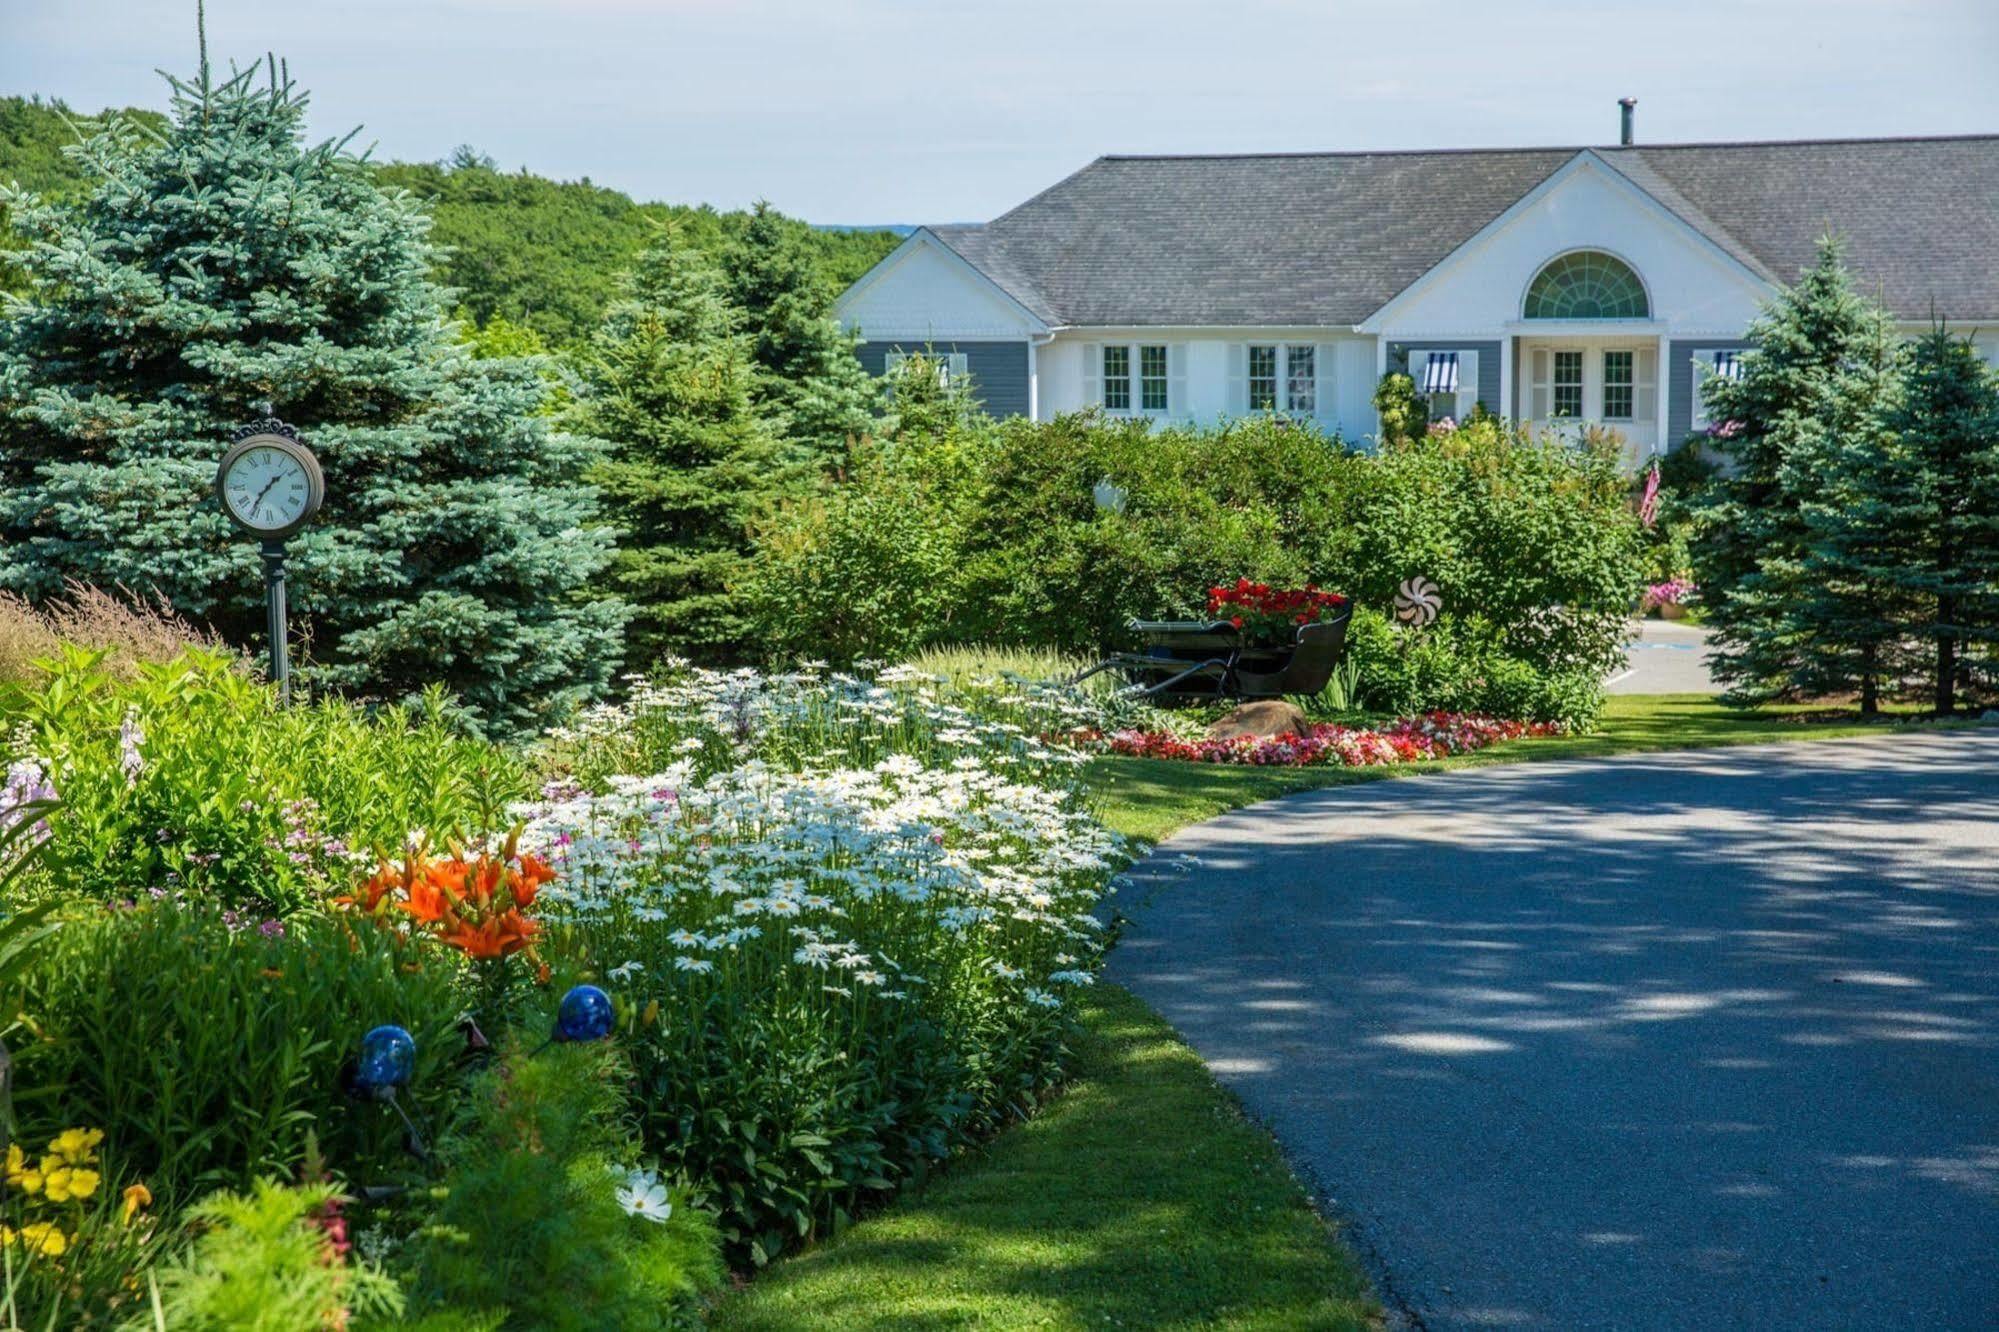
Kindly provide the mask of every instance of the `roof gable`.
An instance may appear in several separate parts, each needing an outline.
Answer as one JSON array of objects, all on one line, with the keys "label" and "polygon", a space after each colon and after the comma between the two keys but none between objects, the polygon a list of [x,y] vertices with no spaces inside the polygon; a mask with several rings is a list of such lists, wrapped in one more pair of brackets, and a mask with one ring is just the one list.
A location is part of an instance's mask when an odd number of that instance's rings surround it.
[{"label": "roof gable", "polygon": [[1999,135],[1961,138],[1502,150],[1101,158],[983,227],[938,228],[936,235],[1046,325],[1267,326],[1341,327],[1360,324],[1585,152],[1747,272],[1765,283],[1790,281],[1811,262],[1816,241],[1828,228],[1846,237],[1856,274],[1903,318],[1999,316]]}]

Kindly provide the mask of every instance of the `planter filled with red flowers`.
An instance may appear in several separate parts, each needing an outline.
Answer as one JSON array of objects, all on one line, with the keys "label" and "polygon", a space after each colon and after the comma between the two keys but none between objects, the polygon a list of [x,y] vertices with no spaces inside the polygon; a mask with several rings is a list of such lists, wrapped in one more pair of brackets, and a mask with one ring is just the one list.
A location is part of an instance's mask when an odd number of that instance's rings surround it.
[{"label": "planter filled with red flowers", "polygon": [[1225,622],[1239,634],[1245,646],[1287,646],[1295,642],[1298,628],[1331,616],[1347,604],[1347,597],[1322,590],[1310,583],[1298,588],[1277,588],[1241,577],[1232,585],[1210,587],[1206,607],[1212,622]]},{"label": "planter filled with red flowers", "polygon": [[1130,627],[1147,644],[1141,652],[1115,654],[1071,680],[1072,685],[1106,669],[1122,672],[1140,694],[1163,701],[1178,702],[1278,698],[1290,694],[1314,694],[1322,687],[1343,650],[1345,626],[1350,610],[1346,597],[1311,586],[1283,589],[1241,578],[1236,583],[1209,588],[1206,620],[1131,622]]}]

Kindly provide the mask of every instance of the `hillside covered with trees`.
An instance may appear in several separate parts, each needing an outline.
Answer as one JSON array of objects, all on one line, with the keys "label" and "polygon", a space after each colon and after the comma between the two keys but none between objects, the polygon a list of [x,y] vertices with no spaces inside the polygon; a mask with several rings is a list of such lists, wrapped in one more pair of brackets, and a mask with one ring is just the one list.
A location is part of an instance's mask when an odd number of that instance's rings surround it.
[{"label": "hillside covered with trees", "polygon": [[[752,217],[748,210],[725,212],[705,206],[641,202],[587,180],[559,181],[527,172],[502,172],[490,157],[462,146],[441,163],[377,163],[379,182],[415,195],[433,219],[432,240],[447,253],[435,278],[457,291],[465,313],[483,326],[495,315],[531,329],[551,346],[569,346],[588,336],[617,296],[618,277],[669,226],[680,242],[716,258],[743,235]],[[79,141],[74,124],[89,117],[54,99],[0,96],[0,183],[62,198],[83,188],[85,173],[61,148]],[[900,238],[890,231],[823,230],[781,215],[777,223],[794,233],[828,299],[893,248]],[[12,265],[0,265],[0,287],[15,289],[21,276]],[[157,128],[164,121],[158,112],[134,109],[125,113]]]}]

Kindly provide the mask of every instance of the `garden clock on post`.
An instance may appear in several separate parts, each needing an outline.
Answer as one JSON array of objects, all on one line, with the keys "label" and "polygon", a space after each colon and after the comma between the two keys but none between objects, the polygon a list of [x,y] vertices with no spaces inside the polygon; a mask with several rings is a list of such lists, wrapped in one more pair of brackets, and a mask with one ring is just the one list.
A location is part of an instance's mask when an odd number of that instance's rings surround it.
[{"label": "garden clock on post", "polygon": [[265,574],[270,673],[283,701],[289,702],[285,552],[285,538],[303,526],[324,502],[324,476],[315,457],[298,439],[296,430],[271,416],[236,431],[218,469],[215,489],[225,511],[238,526],[259,539]]}]

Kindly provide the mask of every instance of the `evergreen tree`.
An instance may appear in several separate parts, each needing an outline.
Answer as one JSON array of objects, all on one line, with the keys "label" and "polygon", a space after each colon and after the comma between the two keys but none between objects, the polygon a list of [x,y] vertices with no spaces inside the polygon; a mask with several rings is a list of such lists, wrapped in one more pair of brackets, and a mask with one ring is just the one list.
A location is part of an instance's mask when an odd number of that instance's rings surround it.
[{"label": "evergreen tree", "polygon": [[870,430],[877,389],[854,354],[855,340],[829,315],[832,294],[799,233],[799,226],[760,201],[755,206],[742,236],[727,250],[726,273],[729,297],[742,315],[755,367],[751,393],[757,409],[775,431],[824,468],[843,462],[850,443]]},{"label": "evergreen tree", "polygon": [[724,659],[741,649],[750,632],[737,586],[744,572],[751,524],[769,505],[801,485],[804,470],[784,462],[778,442],[752,409],[750,353],[715,267],[669,228],[638,260],[623,299],[613,306],[594,341],[584,373],[588,389],[578,418],[581,429],[608,442],[611,455],[592,472],[624,537],[611,580],[638,607],[631,631],[631,661],[642,666],[666,650]]},{"label": "evergreen tree", "polygon": [[1988,657],[1999,640],[1999,383],[1969,342],[1939,325],[1911,348],[1901,401],[1891,418],[1910,479],[1905,501],[1887,520],[1897,524],[1903,548],[1897,568],[1898,586],[1920,609],[1917,632],[1929,644],[1928,676],[1933,703],[1939,714],[1953,711],[1974,658]]},{"label": "evergreen tree", "polygon": [[1865,361],[1883,334],[1883,313],[1853,290],[1836,241],[1829,237],[1820,243],[1817,261],[1751,325],[1748,336],[1756,345],[1739,379],[1710,377],[1704,386],[1709,416],[1719,424],[1715,445],[1728,464],[1709,487],[1695,559],[1715,643],[1712,661],[1717,677],[1729,683],[1731,701],[1750,702],[1800,695],[1825,673],[1804,660],[1812,648],[1798,620],[1798,607],[1807,588],[1806,547],[1811,536],[1800,504],[1817,492],[1810,467],[1786,464],[1824,454],[1823,433],[1835,408],[1835,382],[1842,364]]},{"label": "evergreen tree", "polygon": [[1870,320],[1865,342],[1831,372],[1823,408],[1814,426],[1780,464],[1779,487],[1793,501],[1805,531],[1798,578],[1784,622],[1791,662],[1787,693],[1816,697],[1857,688],[1863,715],[1876,714],[1884,688],[1905,678],[1914,604],[1905,589],[1905,576],[1927,532],[1927,508],[1920,480],[1889,422],[1900,392],[1901,352],[1885,317]]},{"label": "evergreen tree", "polygon": [[614,667],[623,610],[615,601],[580,602],[576,593],[611,557],[583,472],[592,450],[533,411],[544,390],[531,360],[474,360],[457,341],[430,270],[427,221],[406,197],[382,192],[366,165],[333,142],[305,146],[306,100],[275,62],[213,83],[205,57],[196,83],[172,81],[171,122],[160,132],[117,118],[73,151],[93,184],[72,206],[10,196],[16,225],[33,243],[17,257],[30,276],[30,300],[9,309],[0,336],[0,584],[39,597],[71,578],[156,592],[241,643],[261,634],[263,610],[257,548],[225,519],[209,488],[232,428],[260,416],[263,402],[300,429],[327,472],[326,509],[292,541],[292,607],[309,645],[305,674],[319,685],[397,699],[442,681],[496,731],[531,726],[602,691]]}]

